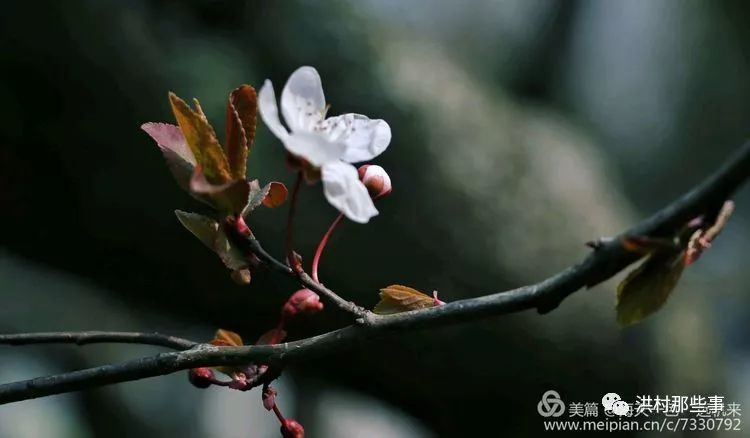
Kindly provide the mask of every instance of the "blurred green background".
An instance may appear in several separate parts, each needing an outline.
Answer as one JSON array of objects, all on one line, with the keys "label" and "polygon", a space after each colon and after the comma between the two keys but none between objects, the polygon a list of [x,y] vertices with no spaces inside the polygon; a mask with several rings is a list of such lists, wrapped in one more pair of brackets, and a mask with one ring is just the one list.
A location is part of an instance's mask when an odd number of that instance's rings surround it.
[{"label": "blurred green background", "polygon": [[[98,329],[159,331],[206,341],[218,326],[236,331],[251,341],[272,326],[294,283],[271,272],[257,274],[248,288],[235,285],[218,259],[179,225],[172,211],[201,208],[175,185],[156,146],[139,127],[144,121],[173,121],[166,97],[170,89],[185,98],[198,97],[214,126],[222,127],[227,93],[242,82],[258,86],[269,77],[279,89],[298,65],[313,65],[320,71],[332,113],[357,112],[389,121],[394,134],[390,148],[374,162],[387,168],[393,180],[394,194],[377,205],[381,214],[365,227],[347,222],[333,237],[322,264],[321,280],[347,297],[371,308],[377,301],[377,289],[395,282],[439,293],[447,302],[536,282],[579,260],[587,251],[582,242],[618,232],[690,188],[750,136],[750,3],[739,1],[638,0],[625,2],[519,0],[458,2],[378,0],[346,1],[95,0],[65,1],[5,2],[0,17],[0,222],[0,331],[13,332]],[[281,407],[304,424],[310,437],[538,436],[544,430],[535,406],[544,390],[557,389],[565,401],[599,401],[604,393],[615,392],[631,402],[639,394],[718,394],[747,406],[750,401],[749,293],[750,190],[739,193],[737,214],[709,253],[689,269],[665,309],[636,327],[619,329],[613,316],[615,280],[571,296],[557,311],[542,317],[530,312],[434,330],[402,334],[288,369],[279,382]],[[0,437],[278,437],[278,424],[260,405],[260,393],[194,389],[182,374],[0,407]],[[156,348],[132,346],[0,348],[0,381],[9,381],[153,354]],[[298,249],[307,259],[335,214],[316,186],[302,191],[297,233]],[[291,182],[278,141],[261,125],[249,163],[250,176]],[[285,210],[265,210],[253,216],[251,227],[269,251],[282,255]],[[330,306],[327,311],[291,328],[294,339],[341,326],[347,320]]]}]

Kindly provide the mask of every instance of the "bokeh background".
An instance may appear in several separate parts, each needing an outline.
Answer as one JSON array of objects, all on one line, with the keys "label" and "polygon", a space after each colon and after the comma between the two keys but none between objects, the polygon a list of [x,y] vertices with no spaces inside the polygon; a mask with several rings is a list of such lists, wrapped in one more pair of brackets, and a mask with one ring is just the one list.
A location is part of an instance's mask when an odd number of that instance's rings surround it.
[{"label": "bokeh background", "polygon": [[[196,339],[209,339],[217,327],[233,329],[251,341],[274,323],[281,305],[296,285],[270,272],[256,275],[250,287],[235,286],[220,261],[177,223],[172,210],[201,208],[175,185],[156,147],[139,126],[146,121],[172,121],[166,91],[200,99],[214,126],[223,126],[225,98],[236,85],[272,79],[278,89],[298,65],[314,65],[321,73],[332,114],[358,112],[389,121],[394,135],[390,148],[374,161],[390,170],[394,194],[378,204],[381,214],[366,227],[348,223],[334,235],[320,273],[326,284],[367,307],[376,304],[378,288],[396,282],[439,293],[448,301],[499,291],[543,279],[586,255],[585,240],[614,234],[665,204],[701,179],[750,136],[750,4],[743,1],[638,0],[623,2],[522,0],[450,2],[420,0],[254,1],[41,0],[4,2],[0,19],[0,331],[9,332],[98,329],[160,331]],[[747,407],[750,402],[750,270],[750,189],[738,194],[736,215],[709,253],[689,269],[665,309],[641,324],[624,330],[616,326],[613,309],[616,280],[574,295],[548,316],[529,312],[452,327],[402,334],[290,368],[278,382],[281,407],[305,424],[310,437],[409,437],[536,436],[544,430],[535,406],[544,390],[557,389],[566,401],[599,401],[604,393],[615,392],[632,402],[638,394],[720,394]],[[278,437],[278,423],[262,409],[259,393],[194,389],[181,374],[0,407],[0,437]],[[156,347],[101,346],[0,348],[0,381],[4,382],[157,353]],[[335,214],[316,186],[303,190],[297,234],[299,251],[309,259],[317,241]],[[248,170],[262,181],[291,181],[279,142],[261,125]],[[268,249],[282,255],[285,209],[259,211],[250,225]],[[346,317],[330,309],[292,328],[291,337],[302,337],[343,325]]]}]

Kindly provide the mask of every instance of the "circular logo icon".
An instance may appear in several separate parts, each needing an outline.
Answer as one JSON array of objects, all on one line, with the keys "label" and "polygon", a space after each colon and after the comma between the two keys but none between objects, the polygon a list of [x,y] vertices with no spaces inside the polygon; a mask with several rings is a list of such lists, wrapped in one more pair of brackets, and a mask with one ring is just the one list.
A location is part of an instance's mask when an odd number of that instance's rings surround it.
[{"label": "circular logo icon", "polygon": [[553,390],[548,390],[543,395],[537,406],[538,413],[544,417],[560,417],[565,411],[565,404],[561,399],[559,393]]},{"label": "circular logo icon", "polygon": [[612,407],[612,412],[617,415],[620,416],[625,416],[629,414],[630,413],[630,409],[629,404],[621,400],[615,402],[614,403]]},{"label": "circular logo icon", "polygon": [[621,398],[618,394],[614,393],[608,393],[603,396],[602,401],[602,406],[604,407],[605,411],[607,411],[611,412],[613,407],[614,403],[621,400]]}]

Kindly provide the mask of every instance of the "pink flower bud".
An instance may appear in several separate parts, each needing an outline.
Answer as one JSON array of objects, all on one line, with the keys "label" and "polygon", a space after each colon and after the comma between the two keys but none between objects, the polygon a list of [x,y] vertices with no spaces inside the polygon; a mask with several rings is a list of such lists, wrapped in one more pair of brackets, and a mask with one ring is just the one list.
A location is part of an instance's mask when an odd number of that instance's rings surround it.
[{"label": "pink flower bud", "polygon": [[370,196],[374,199],[389,195],[392,190],[392,186],[390,178],[386,171],[381,166],[375,165],[363,165],[358,170],[360,179],[364,184],[368,190]]},{"label": "pink flower bud", "polygon": [[293,419],[287,419],[282,422],[281,428],[281,433],[283,438],[304,438],[304,429],[300,423]]},{"label": "pink flower bud", "polygon": [[196,368],[189,370],[188,375],[190,383],[196,387],[201,389],[209,387],[213,383],[214,379],[214,372],[209,368],[204,367],[200,368]]},{"label": "pink flower bud", "polygon": [[275,404],[275,397],[278,393],[272,387],[268,386],[263,388],[262,396],[263,404],[264,408],[270,411],[274,408]]},{"label": "pink flower bud", "polygon": [[282,314],[284,318],[292,317],[300,313],[306,313],[311,314],[322,310],[324,306],[319,297],[316,293],[308,289],[304,288],[297,291],[288,299],[282,309]]}]

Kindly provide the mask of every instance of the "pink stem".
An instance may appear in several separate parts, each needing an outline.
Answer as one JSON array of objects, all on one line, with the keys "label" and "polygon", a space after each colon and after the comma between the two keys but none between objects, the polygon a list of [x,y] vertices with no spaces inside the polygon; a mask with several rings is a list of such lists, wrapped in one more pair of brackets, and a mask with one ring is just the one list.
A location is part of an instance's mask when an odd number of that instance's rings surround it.
[{"label": "pink stem", "polygon": [[339,214],[332,223],[324,235],[319,243],[313,258],[312,265],[312,277],[314,281],[319,282],[318,273],[318,268],[321,256],[330,237],[335,229],[342,220],[344,216],[343,214]]}]

